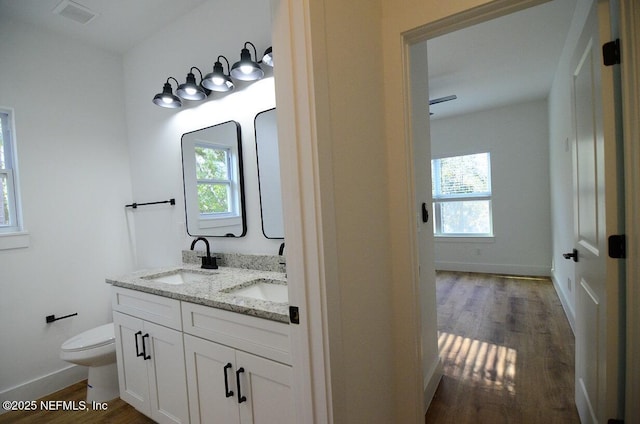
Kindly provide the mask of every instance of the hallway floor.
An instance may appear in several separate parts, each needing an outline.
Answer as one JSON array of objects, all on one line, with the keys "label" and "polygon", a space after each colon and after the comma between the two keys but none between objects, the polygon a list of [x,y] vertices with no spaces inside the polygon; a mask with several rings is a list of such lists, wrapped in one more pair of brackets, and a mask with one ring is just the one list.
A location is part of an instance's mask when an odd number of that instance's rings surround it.
[{"label": "hallway floor", "polygon": [[574,337],[550,279],[524,278],[467,273],[439,272],[437,278],[438,323],[440,356],[444,367],[444,374],[425,418],[427,424],[456,423],[492,424],[509,423],[517,424],[540,423],[548,424],[559,423],[580,423],[574,401]]}]

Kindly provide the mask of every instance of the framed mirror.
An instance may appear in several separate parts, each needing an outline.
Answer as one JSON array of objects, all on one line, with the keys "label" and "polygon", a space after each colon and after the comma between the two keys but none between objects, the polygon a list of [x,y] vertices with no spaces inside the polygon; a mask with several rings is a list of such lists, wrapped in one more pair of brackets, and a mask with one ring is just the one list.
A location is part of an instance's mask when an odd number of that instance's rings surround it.
[{"label": "framed mirror", "polygon": [[246,216],[245,209],[242,152],[240,126],[236,121],[230,121],[184,134],[181,142],[182,146],[183,178],[187,231],[190,236],[243,237],[246,233]]},{"label": "framed mirror", "polygon": [[284,238],[284,228],[279,156],[276,115],[276,108],[258,113],[254,120],[256,147],[258,167],[258,174],[263,235],[267,238],[272,239]]}]

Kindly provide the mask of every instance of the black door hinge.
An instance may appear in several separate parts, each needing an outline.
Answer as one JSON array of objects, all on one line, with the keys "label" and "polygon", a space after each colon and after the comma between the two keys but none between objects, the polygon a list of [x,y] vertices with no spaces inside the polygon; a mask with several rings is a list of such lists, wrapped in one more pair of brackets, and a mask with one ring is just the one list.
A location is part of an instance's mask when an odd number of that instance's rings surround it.
[{"label": "black door hinge", "polygon": [[623,235],[613,235],[609,236],[608,241],[608,251],[609,257],[614,258],[626,258],[626,237],[623,233]]},{"label": "black door hinge", "polygon": [[605,66],[610,66],[622,63],[621,62],[620,47],[620,40],[616,38],[616,40],[605,43],[602,47],[603,62]]},{"label": "black door hinge", "polygon": [[299,312],[299,308],[295,306],[290,306],[289,309],[290,322],[293,324],[299,324],[300,322]]}]

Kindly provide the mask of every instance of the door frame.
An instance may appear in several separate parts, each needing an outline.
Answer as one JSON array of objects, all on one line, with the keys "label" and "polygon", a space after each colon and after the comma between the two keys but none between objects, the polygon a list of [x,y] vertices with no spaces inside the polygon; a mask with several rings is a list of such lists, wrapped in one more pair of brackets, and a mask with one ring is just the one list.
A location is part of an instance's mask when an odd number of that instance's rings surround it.
[{"label": "door frame", "polygon": [[[412,287],[400,287],[402,294],[395,299],[394,310],[399,310],[404,304],[406,313],[411,313],[412,318],[399,320],[394,328],[401,336],[400,341],[396,346],[396,361],[412,365],[400,369],[396,374],[396,394],[399,402],[396,408],[397,418],[403,422],[423,422],[429,401],[434,393],[441,376],[441,369],[437,344],[437,320],[431,320],[432,327],[425,330],[422,325],[428,325],[429,321],[422,319],[426,315],[434,315],[436,311],[423,311],[420,296],[414,294],[421,293],[420,285],[418,233],[414,224],[408,234],[410,243],[408,256],[411,269],[400,272],[411,272]],[[482,6],[460,12],[402,33],[402,68],[404,76],[403,82],[404,140],[404,164],[407,168],[407,184],[412,195],[404,200],[408,211],[417,211],[414,151],[414,145],[418,136],[413,133],[414,123],[412,117],[416,115],[411,112],[414,104],[428,104],[428,95],[426,90],[413,90],[411,72],[412,66],[410,52],[412,47],[436,37],[547,2],[548,0],[499,0]],[[429,341],[422,340],[424,334],[436,334],[436,347],[435,358],[424,358],[419,355],[428,353]],[[419,389],[407,383],[416,372],[421,375]],[[406,349],[406,343],[417,343],[416,350]],[[413,409],[408,408],[408,400],[412,401]],[[416,216],[410,216],[412,225]],[[416,400],[416,390],[421,396]],[[429,134],[425,140],[431,143]],[[430,361],[437,365],[429,367]]]},{"label": "door frame", "polygon": [[[640,214],[640,169],[637,165],[640,161],[640,5],[634,0],[619,0],[619,10],[621,23],[620,32],[621,41],[622,103],[623,114],[622,118],[625,160],[625,185],[624,196],[626,214],[625,221],[625,229],[627,237],[626,286],[626,361],[625,365],[626,385],[624,393],[626,399],[640,399],[640,364],[631,359],[640,356],[640,253],[640,222],[636,219]],[[497,0],[498,1],[452,15],[426,25],[404,32],[402,36],[403,49],[405,53],[411,45],[448,33],[544,3],[551,0],[534,0],[518,2]],[[636,402],[626,402],[625,422],[636,423],[640,414],[640,405]],[[407,77],[403,95],[406,105],[410,104],[411,88]],[[410,68],[410,59],[406,53],[403,57],[403,68],[407,73]],[[411,117],[407,116],[404,134],[411,135]],[[609,0],[594,0],[595,3],[605,2]],[[413,140],[406,140],[407,144],[412,144]],[[413,154],[409,148],[406,155]],[[412,164],[412,157],[406,161]],[[601,44],[609,40],[602,39]],[[416,204],[410,206],[415,210]]]},{"label": "door frame", "polygon": [[625,206],[627,213],[625,224],[627,237],[626,296],[626,359],[626,379],[625,396],[627,400],[625,410],[625,423],[640,423],[640,404],[629,400],[640,399],[640,365],[634,358],[640,357],[640,225],[637,218],[640,214],[640,169],[637,165],[640,161],[640,4],[635,0],[620,0],[621,70],[624,148],[625,164]]},{"label": "door frame", "polygon": [[[637,165],[640,161],[640,5],[634,0],[619,0],[619,10],[621,23],[620,32],[622,61],[621,65],[622,79],[622,118],[625,159],[625,184],[624,197],[626,213],[625,228],[627,239],[626,284],[626,355],[625,372],[626,376],[625,399],[640,399],[640,364],[632,359],[640,356],[640,254],[640,222],[636,219],[640,214],[640,169]],[[505,0],[492,3],[473,9],[462,12],[405,32],[402,37],[404,52],[413,44],[470,26],[547,2],[549,0],[535,0],[516,2]],[[625,422],[636,423],[640,414],[640,405],[636,402],[626,402]],[[411,88],[407,81],[404,93],[405,102],[409,103]],[[405,134],[411,135],[411,117],[408,116],[405,126]],[[409,56],[403,55],[403,69],[410,69]],[[609,0],[593,0],[597,3]],[[602,38],[601,43],[609,41]],[[406,152],[411,155],[411,148]],[[415,209],[416,205],[410,205]]]}]

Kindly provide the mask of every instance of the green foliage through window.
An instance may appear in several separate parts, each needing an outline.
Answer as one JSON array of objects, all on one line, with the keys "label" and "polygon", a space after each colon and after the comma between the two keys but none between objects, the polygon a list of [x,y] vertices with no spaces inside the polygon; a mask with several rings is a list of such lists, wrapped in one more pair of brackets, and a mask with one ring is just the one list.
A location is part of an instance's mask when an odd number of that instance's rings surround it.
[{"label": "green foliage through window", "polygon": [[199,180],[212,180],[216,179],[221,180],[228,180],[229,161],[227,149],[216,148],[201,146],[195,146],[196,164],[196,178]]},{"label": "green foliage through window", "polygon": [[230,149],[220,147],[196,145],[195,148],[197,185],[199,210],[201,214],[225,214],[233,212],[233,204],[231,191],[232,179],[230,174],[231,164]]}]

